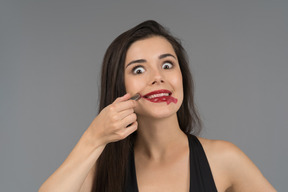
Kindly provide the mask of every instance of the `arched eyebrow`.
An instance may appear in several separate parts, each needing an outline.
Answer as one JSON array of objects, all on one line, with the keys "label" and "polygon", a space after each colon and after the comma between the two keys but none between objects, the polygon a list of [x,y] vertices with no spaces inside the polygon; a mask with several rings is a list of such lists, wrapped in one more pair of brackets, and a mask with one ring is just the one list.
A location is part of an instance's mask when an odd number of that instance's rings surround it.
[{"label": "arched eyebrow", "polygon": [[158,57],[160,59],[162,59],[170,56],[174,58],[175,59],[177,58],[173,55],[169,53],[165,53],[167,54],[163,54]]},{"label": "arched eyebrow", "polygon": [[[129,65],[139,63],[143,63],[148,62],[144,59],[137,59],[139,60],[134,60],[128,63],[126,67],[126,69]],[[173,55],[169,53],[165,53],[167,54],[162,54],[157,58],[162,59],[163,59],[167,57],[173,57],[175,59],[177,58]]]},{"label": "arched eyebrow", "polygon": [[137,59],[139,60],[134,60],[128,63],[126,67],[126,69],[129,65],[137,63],[143,63],[148,62],[144,59]]}]

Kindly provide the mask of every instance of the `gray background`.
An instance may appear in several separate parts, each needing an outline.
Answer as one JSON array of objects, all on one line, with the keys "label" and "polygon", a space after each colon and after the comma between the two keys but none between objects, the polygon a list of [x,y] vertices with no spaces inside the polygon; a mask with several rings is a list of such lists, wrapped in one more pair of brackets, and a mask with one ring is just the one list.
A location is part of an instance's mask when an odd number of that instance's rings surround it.
[{"label": "gray background", "polygon": [[190,57],[191,67],[196,84],[196,101],[205,125],[202,136],[212,139],[221,139],[231,141],[242,149],[260,169],[266,178],[280,191],[286,191],[288,165],[287,142],[288,112],[288,62],[288,0],[267,1],[244,0],[238,1],[231,0],[163,1],[104,1],[46,0],[1,0],[0,5],[0,147],[0,190],[6,192],[13,191],[36,191],[41,184],[64,160],[95,116],[97,112],[100,66],[106,48],[116,36],[133,26],[147,19],[154,19],[171,29],[172,33],[180,38]]}]

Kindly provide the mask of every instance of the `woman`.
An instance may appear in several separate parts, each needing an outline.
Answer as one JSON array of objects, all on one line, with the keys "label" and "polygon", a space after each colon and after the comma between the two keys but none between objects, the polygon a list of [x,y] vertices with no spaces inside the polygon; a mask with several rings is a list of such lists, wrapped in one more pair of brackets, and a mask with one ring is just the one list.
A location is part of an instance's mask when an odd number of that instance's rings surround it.
[{"label": "woman", "polygon": [[[216,141],[200,138],[193,136],[200,132],[201,124],[194,105],[192,76],[191,77],[185,52],[178,40],[171,36],[168,31],[155,21],[146,21],[118,36],[108,48],[103,61],[100,106],[99,114],[93,121],[70,154],[60,167],[44,182],[39,191],[95,191],[99,192],[134,191],[146,192],[161,191],[175,191],[179,192],[196,191],[275,191],[258,169],[241,150],[232,144],[224,141]],[[138,93],[141,98],[137,101],[129,98]]]}]

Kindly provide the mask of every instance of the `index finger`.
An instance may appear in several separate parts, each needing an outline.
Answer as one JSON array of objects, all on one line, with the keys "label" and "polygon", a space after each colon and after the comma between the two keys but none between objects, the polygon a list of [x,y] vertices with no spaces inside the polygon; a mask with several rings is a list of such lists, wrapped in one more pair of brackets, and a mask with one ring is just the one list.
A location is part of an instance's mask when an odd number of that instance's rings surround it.
[{"label": "index finger", "polygon": [[119,97],[112,103],[120,103],[120,102],[128,100],[131,96],[131,94],[129,93],[127,93],[121,97]]},{"label": "index finger", "polygon": [[127,100],[125,101],[124,101],[117,103],[114,104],[115,106],[116,111],[118,112],[122,111],[136,107],[136,101],[132,100]]}]

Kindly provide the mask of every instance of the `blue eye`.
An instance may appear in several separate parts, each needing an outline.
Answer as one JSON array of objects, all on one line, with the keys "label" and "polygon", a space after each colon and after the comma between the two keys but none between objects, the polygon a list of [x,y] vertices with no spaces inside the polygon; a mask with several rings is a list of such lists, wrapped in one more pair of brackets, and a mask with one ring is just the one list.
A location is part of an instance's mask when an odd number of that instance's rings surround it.
[{"label": "blue eye", "polygon": [[162,69],[171,69],[173,66],[173,64],[169,62],[165,62],[162,66]]},{"label": "blue eye", "polygon": [[133,73],[136,74],[140,74],[146,71],[145,70],[142,66],[137,66],[133,68]]}]

